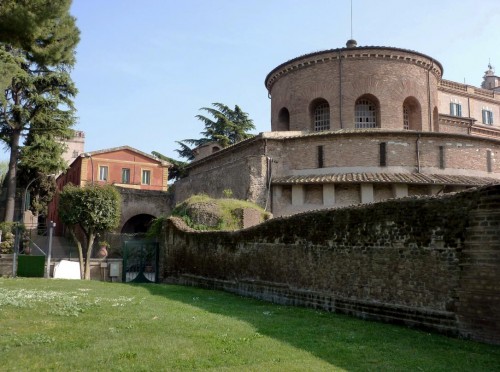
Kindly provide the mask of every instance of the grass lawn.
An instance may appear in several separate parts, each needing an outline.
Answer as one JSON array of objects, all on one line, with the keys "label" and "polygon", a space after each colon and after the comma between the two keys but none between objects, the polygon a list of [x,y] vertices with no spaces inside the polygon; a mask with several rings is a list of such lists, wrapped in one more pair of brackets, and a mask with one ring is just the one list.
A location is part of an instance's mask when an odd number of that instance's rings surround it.
[{"label": "grass lawn", "polygon": [[394,326],[359,320],[345,316],[307,309],[281,306],[215,291],[168,285],[136,285],[112,283],[37,279],[0,279],[0,371],[26,370],[41,371],[45,370],[78,371],[82,370],[179,371],[206,370],[229,371],[328,371],[337,370],[360,371],[500,371],[500,347],[446,337]]}]

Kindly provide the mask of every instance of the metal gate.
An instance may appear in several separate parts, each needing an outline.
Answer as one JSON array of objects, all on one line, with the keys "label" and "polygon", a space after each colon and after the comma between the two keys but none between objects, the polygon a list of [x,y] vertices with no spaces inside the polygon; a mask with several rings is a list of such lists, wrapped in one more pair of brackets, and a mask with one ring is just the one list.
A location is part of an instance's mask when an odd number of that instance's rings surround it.
[{"label": "metal gate", "polygon": [[159,256],[159,246],[158,242],[146,240],[131,240],[123,242],[123,262],[122,281],[125,282],[148,283],[154,283],[158,282]]}]

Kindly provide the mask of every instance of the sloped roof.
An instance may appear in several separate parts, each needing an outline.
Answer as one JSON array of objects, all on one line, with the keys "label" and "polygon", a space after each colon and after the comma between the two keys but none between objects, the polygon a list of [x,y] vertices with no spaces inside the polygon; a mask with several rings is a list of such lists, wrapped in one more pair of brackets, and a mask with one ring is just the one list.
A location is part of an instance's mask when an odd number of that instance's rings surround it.
[{"label": "sloped roof", "polygon": [[152,160],[156,161],[165,166],[171,167],[172,165],[170,162],[160,159],[150,154],[141,151],[126,145],[124,146],[120,146],[118,147],[99,150],[86,152],[80,155],[81,156],[85,157],[85,154],[90,154],[91,156],[95,155],[108,153],[115,152],[123,150],[128,150],[139,154]]},{"label": "sloped roof", "polygon": [[398,183],[428,185],[431,184],[443,185],[466,186],[478,186],[490,184],[500,184],[500,179],[484,177],[478,177],[455,175],[427,174],[416,173],[341,173],[337,174],[313,175],[297,175],[277,177],[272,180],[272,184],[278,185],[295,184],[312,184],[335,183]]}]

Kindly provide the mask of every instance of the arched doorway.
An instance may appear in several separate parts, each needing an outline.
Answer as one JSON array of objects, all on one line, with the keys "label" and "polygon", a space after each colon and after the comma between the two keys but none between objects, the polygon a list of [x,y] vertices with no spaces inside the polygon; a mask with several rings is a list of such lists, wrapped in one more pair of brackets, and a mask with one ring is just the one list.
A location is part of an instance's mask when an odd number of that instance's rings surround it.
[{"label": "arched doorway", "polygon": [[126,234],[133,234],[146,233],[151,223],[155,217],[151,215],[147,214],[139,214],[131,218],[124,224],[122,228],[121,233]]}]

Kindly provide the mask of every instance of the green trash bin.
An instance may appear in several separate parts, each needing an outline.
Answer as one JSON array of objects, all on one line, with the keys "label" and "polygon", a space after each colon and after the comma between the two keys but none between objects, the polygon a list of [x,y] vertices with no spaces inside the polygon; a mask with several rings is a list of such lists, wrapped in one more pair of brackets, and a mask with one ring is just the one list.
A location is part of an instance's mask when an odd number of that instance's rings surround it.
[{"label": "green trash bin", "polygon": [[17,276],[22,277],[44,277],[45,273],[45,256],[20,255],[18,257]]}]

